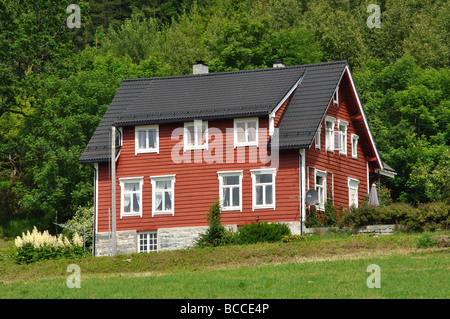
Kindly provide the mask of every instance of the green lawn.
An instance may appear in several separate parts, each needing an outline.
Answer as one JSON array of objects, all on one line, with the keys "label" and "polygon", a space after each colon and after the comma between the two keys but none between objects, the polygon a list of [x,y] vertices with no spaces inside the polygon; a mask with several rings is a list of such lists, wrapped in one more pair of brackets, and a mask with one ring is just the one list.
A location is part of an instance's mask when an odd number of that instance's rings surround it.
[{"label": "green lawn", "polygon": [[[355,237],[345,236],[313,238],[306,243],[285,244],[281,243],[201,249],[112,257],[49,261],[28,265],[16,265],[9,261],[0,261],[0,298],[150,298],[154,299],[167,298],[179,299],[228,298],[272,298],[276,299],[309,298],[431,298],[446,299],[450,297],[450,250],[446,248],[416,249],[417,235],[394,235],[382,237]],[[79,264],[81,272],[81,288],[68,288],[66,282],[69,275],[65,270],[70,263]],[[379,265],[381,288],[367,288],[368,271],[367,267],[371,264]]]}]

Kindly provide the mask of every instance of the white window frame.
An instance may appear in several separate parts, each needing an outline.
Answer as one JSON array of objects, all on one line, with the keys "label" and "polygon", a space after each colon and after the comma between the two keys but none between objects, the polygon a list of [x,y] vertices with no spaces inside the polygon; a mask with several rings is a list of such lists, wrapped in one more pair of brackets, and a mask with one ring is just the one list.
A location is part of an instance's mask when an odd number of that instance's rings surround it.
[{"label": "white window frame", "polygon": [[320,150],[321,146],[321,134],[322,124],[320,124],[316,133],[315,138],[315,148]]},{"label": "white window frame", "polygon": [[[334,131],[336,122],[336,118],[328,116],[326,116],[325,119],[325,136],[326,134],[325,141],[325,145],[326,151],[329,151],[334,152],[335,147],[334,138]],[[331,129],[328,129],[327,127],[327,123],[331,123]]]},{"label": "white window frame", "polygon": [[[347,155],[347,138],[348,122],[342,120],[338,120],[339,142],[339,153],[342,155]],[[343,127],[343,130],[341,130],[341,127]]]},{"label": "white window frame", "polygon": [[[357,209],[358,207],[358,193],[359,185],[360,181],[356,179],[348,177],[349,198],[349,207],[351,207],[354,205]],[[356,199],[356,203],[352,203],[352,192],[355,192]]]},{"label": "white window frame", "polygon": [[[152,217],[156,215],[170,215],[174,216],[175,206],[175,190],[174,186],[175,182],[175,175],[163,175],[161,176],[150,176],[150,180],[152,187]],[[169,210],[156,211],[156,182],[159,182],[157,181],[166,182],[170,181],[171,185],[171,209]],[[165,206],[164,204],[165,200],[165,196],[162,196],[163,203],[163,207]]]},{"label": "white window frame", "polygon": [[[147,231],[143,232],[138,232],[137,241],[137,245],[138,253],[142,253],[157,252],[158,250],[158,240],[157,231]],[[145,250],[141,249],[142,246],[141,241],[141,235],[146,236],[145,240],[147,241],[145,245]],[[156,241],[156,243],[151,243],[151,240]]]},{"label": "white window frame", "polygon": [[[249,146],[257,146],[258,148],[258,141],[259,133],[258,135],[259,127],[259,118],[257,117],[253,117],[255,118],[250,118],[234,119],[234,147]],[[256,122],[256,124],[255,141],[248,141],[248,123],[250,122]],[[237,127],[238,123],[245,123],[244,135],[245,137],[245,142],[238,142],[238,131]]]},{"label": "white window frame", "polygon": [[[258,169],[250,170],[252,181],[252,207],[253,211],[256,209],[271,209],[275,210],[276,200],[276,193],[275,186],[276,184],[275,179],[277,170],[274,168],[268,168],[266,169]],[[263,200],[264,204],[260,205],[256,204],[256,186],[264,186],[263,196]],[[268,174],[272,175],[272,183],[257,183],[255,178],[259,175],[265,175]],[[270,185],[272,188],[272,204],[266,204],[265,187]]]},{"label": "white window frame", "polygon": [[[205,121],[197,120],[193,122],[185,122],[184,125],[184,149],[185,151],[190,150],[197,150],[201,149],[206,150],[208,149],[208,141],[209,137],[208,132],[208,121]],[[194,128],[194,145],[189,145],[188,142],[189,141],[188,136],[189,132],[187,127],[189,126],[193,126]],[[204,143],[202,144],[198,144],[199,134],[201,134],[203,126],[206,126],[205,130]]]},{"label": "white window frame", "polygon": [[351,134],[352,153],[352,158],[357,158],[357,146],[358,144],[359,136],[355,134]]},{"label": "white window frame", "polygon": [[[327,173],[328,172],[316,169],[315,170],[314,178],[315,188],[318,193],[318,203],[316,206],[318,210],[322,211],[325,209],[325,205],[327,198]],[[317,176],[322,177],[322,185],[318,185],[317,182]],[[320,200],[322,197],[322,203]]]},{"label": "white window frame", "polygon": [[[221,171],[217,172],[219,181],[219,198],[222,205],[222,211],[234,211],[238,210],[242,213],[242,188],[243,170],[238,170],[240,171]],[[239,205],[237,206],[231,206],[225,207],[223,204],[224,197],[223,195],[223,191],[225,187],[228,187],[223,184],[223,177],[230,177],[232,176],[238,176],[239,178]],[[233,203],[232,192],[231,190],[230,193],[230,203]],[[231,186],[228,188],[232,188],[232,186]]]},{"label": "white window frame", "polygon": [[[142,206],[143,188],[144,178],[142,177],[132,177],[130,178],[120,178],[119,181],[121,189],[121,201],[120,214],[120,218],[126,217],[137,216],[142,217],[143,208]],[[129,193],[125,191],[125,184],[127,183],[139,183],[139,206],[140,210],[137,212],[133,212],[133,210],[129,213],[124,212],[124,206],[125,202],[124,197],[125,197],[125,193]],[[133,200],[131,196],[131,208],[133,205]],[[130,192],[132,194],[136,192]]]},{"label": "white window frame", "polygon": [[[136,126],[135,129],[135,155],[143,153],[158,153],[159,155],[159,125],[149,125],[145,126]],[[156,147],[152,148],[151,148],[147,145],[149,145],[148,132],[150,130],[156,130]],[[146,148],[142,149],[139,148],[138,133],[142,131],[146,131]]]}]

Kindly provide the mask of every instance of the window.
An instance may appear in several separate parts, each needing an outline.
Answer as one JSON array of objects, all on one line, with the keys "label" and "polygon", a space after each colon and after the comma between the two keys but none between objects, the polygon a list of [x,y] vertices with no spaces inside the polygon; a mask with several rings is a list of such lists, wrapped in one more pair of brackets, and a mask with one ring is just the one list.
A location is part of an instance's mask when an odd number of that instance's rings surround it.
[{"label": "window", "polygon": [[338,125],[339,133],[338,131],[339,136],[337,137],[339,140],[339,146],[340,154],[346,155],[347,153],[347,132],[348,122],[343,121],[341,120],[338,121]]},{"label": "window", "polygon": [[354,134],[351,135],[352,151],[352,156],[353,158],[357,158],[357,146],[359,138],[359,136]]},{"label": "window", "polygon": [[335,123],[336,119],[332,117],[326,116],[325,120],[325,124],[326,144],[326,150],[329,151],[334,151],[334,131]]},{"label": "window", "polygon": [[195,122],[185,123],[184,128],[184,149],[187,150],[203,149],[207,149],[208,145],[208,122],[204,121],[193,121]]},{"label": "window", "polygon": [[139,232],[138,247],[138,252],[140,253],[147,252],[154,252],[158,251],[157,238],[157,232],[141,232],[140,234]]},{"label": "window", "polygon": [[234,120],[234,147],[241,146],[258,146],[258,118],[251,118],[247,119],[238,119]]},{"label": "window", "polygon": [[121,190],[121,217],[132,216],[142,216],[142,193],[143,177],[137,178],[123,178],[119,179]]},{"label": "window", "polygon": [[325,206],[326,198],[326,177],[327,173],[324,171],[315,170],[315,184],[316,188],[315,188],[318,194],[318,209],[320,210],[324,210]]},{"label": "window", "polygon": [[320,124],[315,136],[315,148],[320,150],[320,141],[322,125]]},{"label": "window", "polygon": [[338,86],[333,94],[333,104],[337,106],[339,105],[338,94],[339,87],[338,89]]},{"label": "window", "polygon": [[354,179],[352,178],[348,178],[349,196],[349,207],[351,207],[353,206],[357,208],[358,206],[358,194],[359,180]]},{"label": "window", "polygon": [[159,153],[159,129],[158,125],[154,125],[150,126],[137,126],[135,129],[135,154],[142,153],[149,153],[154,152]]},{"label": "window", "polygon": [[174,193],[175,175],[167,175],[165,176],[154,176],[150,177],[151,182],[152,186],[152,216],[162,214],[170,214],[174,215]]},{"label": "window", "polygon": [[250,170],[253,182],[253,209],[267,208],[271,208],[275,209],[275,181],[276,169],[261,169],[257,170]]},{"label": "window", "polygon": [[242,211],[242,178],[243,176],[242,171],[234,171],[230,172],[218,172],[219,184],[219,195],[222,205],[223,211],[230,210],[238,210]]}]

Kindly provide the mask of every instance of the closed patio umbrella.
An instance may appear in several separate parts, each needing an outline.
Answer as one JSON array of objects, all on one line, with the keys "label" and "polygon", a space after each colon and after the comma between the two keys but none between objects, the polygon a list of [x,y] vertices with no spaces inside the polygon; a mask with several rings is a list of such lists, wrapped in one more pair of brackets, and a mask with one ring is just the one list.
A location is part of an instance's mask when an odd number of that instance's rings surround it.
[{"label": "closed patio umbrella", "polygon": [[377,206],[379,206],[378,195],[377,196],[377,191],[375,183],[373,183],[370,191],[368,205]]}]

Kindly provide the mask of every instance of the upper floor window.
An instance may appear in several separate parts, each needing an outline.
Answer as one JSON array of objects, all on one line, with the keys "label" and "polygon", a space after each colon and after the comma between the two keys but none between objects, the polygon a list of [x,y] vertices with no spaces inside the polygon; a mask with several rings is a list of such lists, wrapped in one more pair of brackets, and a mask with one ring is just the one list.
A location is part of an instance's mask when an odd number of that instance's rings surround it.
[{"label": "upper floor window", "polygon": [[334,130],[336,119],[332,117],[328,116],[326,116],[325,121],[325,131],[326,139],[325,137],[326,149],[328,151],[334,151]]},{"label": "upper floor window", "polygon": [[142,193],[143,177],[137,178],[121,178],[119,179],[121,190],[121,218],[127,216],[142,216]]},{"label": "upper floor window", "polygon": [[207,149],[208,145],[208,121],[198,121],[190,122],[184,124],[184,149],[187,150],[203,149]]},{"label": "upper floor window", "polygon": [[153,125],[149,126],[137,126],[135,129],[135,154],[142,153],[149,153],[154,152],[159,153],[159,129],[158,125]]},{"label": "upper floor window", "polygon": [[339,100],[338,92],[339,88],[337,87],[333,94],[333,103],[334,105],[339,106],[339,102],[338,98]]},{"label": "upper floor window", "polygon": [[346,155],[347,153],[347,132],[348,122],[347,122],[340,120],[338,122],[338,126],[339,132],[337,137],[339,144],[337,148],[340,152],[340,154]]},{"label": "upper floor window", "polygon": [[234,147],[243,146],[258,146],[258,118],[249,118],[245,119],[234,119]]},{"label": "upper floor window", "polygon": [[320,141],[321,137],[321,133],[322,125],[320,124],[315,136],[315,148],[320,150],[321,146]]},{"label": "upper floor window", "polygon": [[351,136],[352,152],[352,156],[353,158],[357,158],[357,143],[358,145],[359,136],[358,135],[352,134]]}]

